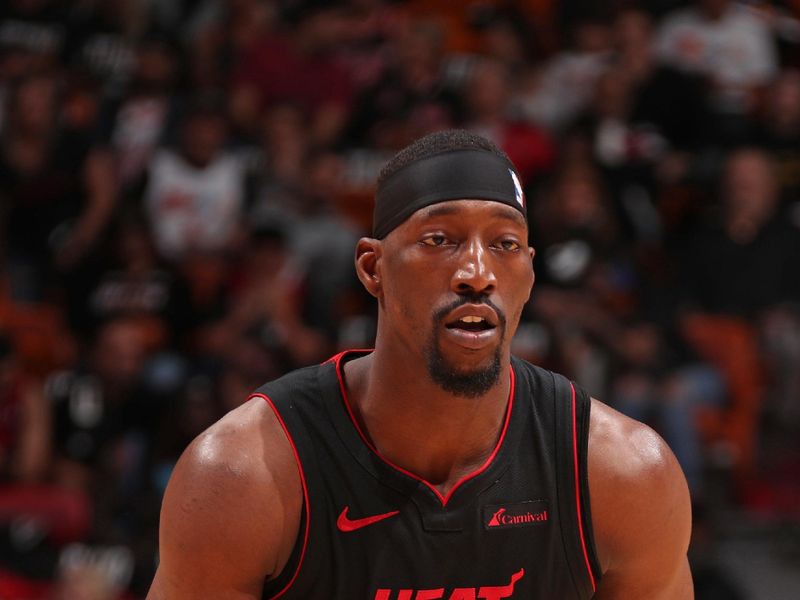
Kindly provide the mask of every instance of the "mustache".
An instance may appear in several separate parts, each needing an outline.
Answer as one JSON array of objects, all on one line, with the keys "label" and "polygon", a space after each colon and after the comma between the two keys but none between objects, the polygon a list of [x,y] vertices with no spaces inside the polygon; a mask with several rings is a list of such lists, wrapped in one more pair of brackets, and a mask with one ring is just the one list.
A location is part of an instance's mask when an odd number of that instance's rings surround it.
[{"label": "mustache", "polygon": [[488,296],[481,294],[463,294],[451,303],[438,309],[434,312],[433,319],[435,323],[442,322],[446,315],[463,305],[470,304],[476,305],[483,304],[491,308],[497,314],[500,326],[505,329],[506,321],[506,317],[503,311],[493,303]]}]

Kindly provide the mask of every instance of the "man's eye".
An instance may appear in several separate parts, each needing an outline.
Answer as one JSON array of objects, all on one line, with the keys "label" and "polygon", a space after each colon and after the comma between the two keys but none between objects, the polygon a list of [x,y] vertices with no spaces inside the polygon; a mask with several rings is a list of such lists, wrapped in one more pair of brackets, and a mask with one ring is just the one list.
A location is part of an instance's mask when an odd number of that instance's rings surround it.
[{"label": "man's eye", "polygon": [[498,243],[503,250],[514,251],[519,249],[520,245],[517,241],[513,240],[502,240]]},{"label": "man's eye", "polygon": [[421,243],[431,246],[440,246],[445,244],[447,240],[444,235],[432,235],[423,239]]}]

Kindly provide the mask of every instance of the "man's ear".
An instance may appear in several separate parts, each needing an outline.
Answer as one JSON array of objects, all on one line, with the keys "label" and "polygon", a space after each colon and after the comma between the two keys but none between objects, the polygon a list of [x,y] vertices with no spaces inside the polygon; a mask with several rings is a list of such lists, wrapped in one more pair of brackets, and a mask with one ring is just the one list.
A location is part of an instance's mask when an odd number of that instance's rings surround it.
[{"label": "man's ear", "polygon": [[536,254],[535,250],[532,246],[528,248],[531,262],[531,277],[532,275],[531,283],[531,287],[528,292],[528,298],[529,300],[532,292],[533,285],[535,284],[536,277],[535,274],[535,270],[533,266],[534,259]]},{"label": "man's ear", "polygon": [[356,247],[355,258],[355,266],[358,277],[368,292],[376,298],[380,298],[382,292],[381,277],[381,261],[383,246],[381,240],[366,237],[359,240]]}]

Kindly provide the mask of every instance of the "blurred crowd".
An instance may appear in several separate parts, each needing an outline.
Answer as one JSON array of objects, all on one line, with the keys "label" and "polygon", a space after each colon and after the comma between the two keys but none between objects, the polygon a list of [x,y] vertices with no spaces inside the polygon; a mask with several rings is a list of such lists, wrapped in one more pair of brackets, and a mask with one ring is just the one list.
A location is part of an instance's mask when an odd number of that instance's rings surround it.
[{"label": "blurred crowd", "polygon": [[[0,598],[107,600],[143,598],[157,563],[158,509],[172,467],[188,442],[262,383],[296,367],[323,361],[339,349],[371,346],[377,310],[354,276],[354,241],[370,232],[373,185],[382,164],[405,144],[430,131],[453,127],[469,129],[494,140],[516,163],[527,196],[537,281],[512,348],[515,354],[568,375],[613,406],[652,425],[666,438],[684,467],[701,515],[722,501],[773,514],[800,513],[800,236],[800,2],[675,1],[433,0],[6,0],[0,7]],[[709,473],[724,473],[724,498],[708,490]],[[739,597],[712,582],[705,597]]]}]

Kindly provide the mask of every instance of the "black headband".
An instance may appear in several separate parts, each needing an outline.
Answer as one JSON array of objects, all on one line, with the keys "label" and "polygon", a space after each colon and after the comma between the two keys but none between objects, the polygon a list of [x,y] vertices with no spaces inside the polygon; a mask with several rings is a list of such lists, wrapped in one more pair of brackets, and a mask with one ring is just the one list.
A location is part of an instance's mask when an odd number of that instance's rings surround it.
[{"label": "black headband", "polygon": [[527,218],[522,189],[512,164],[502,157],[487,150],[468,149],[451,151],[420,159],[401,168],[382,183],[377,190],[373,220],[373,237],[382,239],[420,208],[444,201],[462,199],[477,199],[501,202],[518,210]]}]

